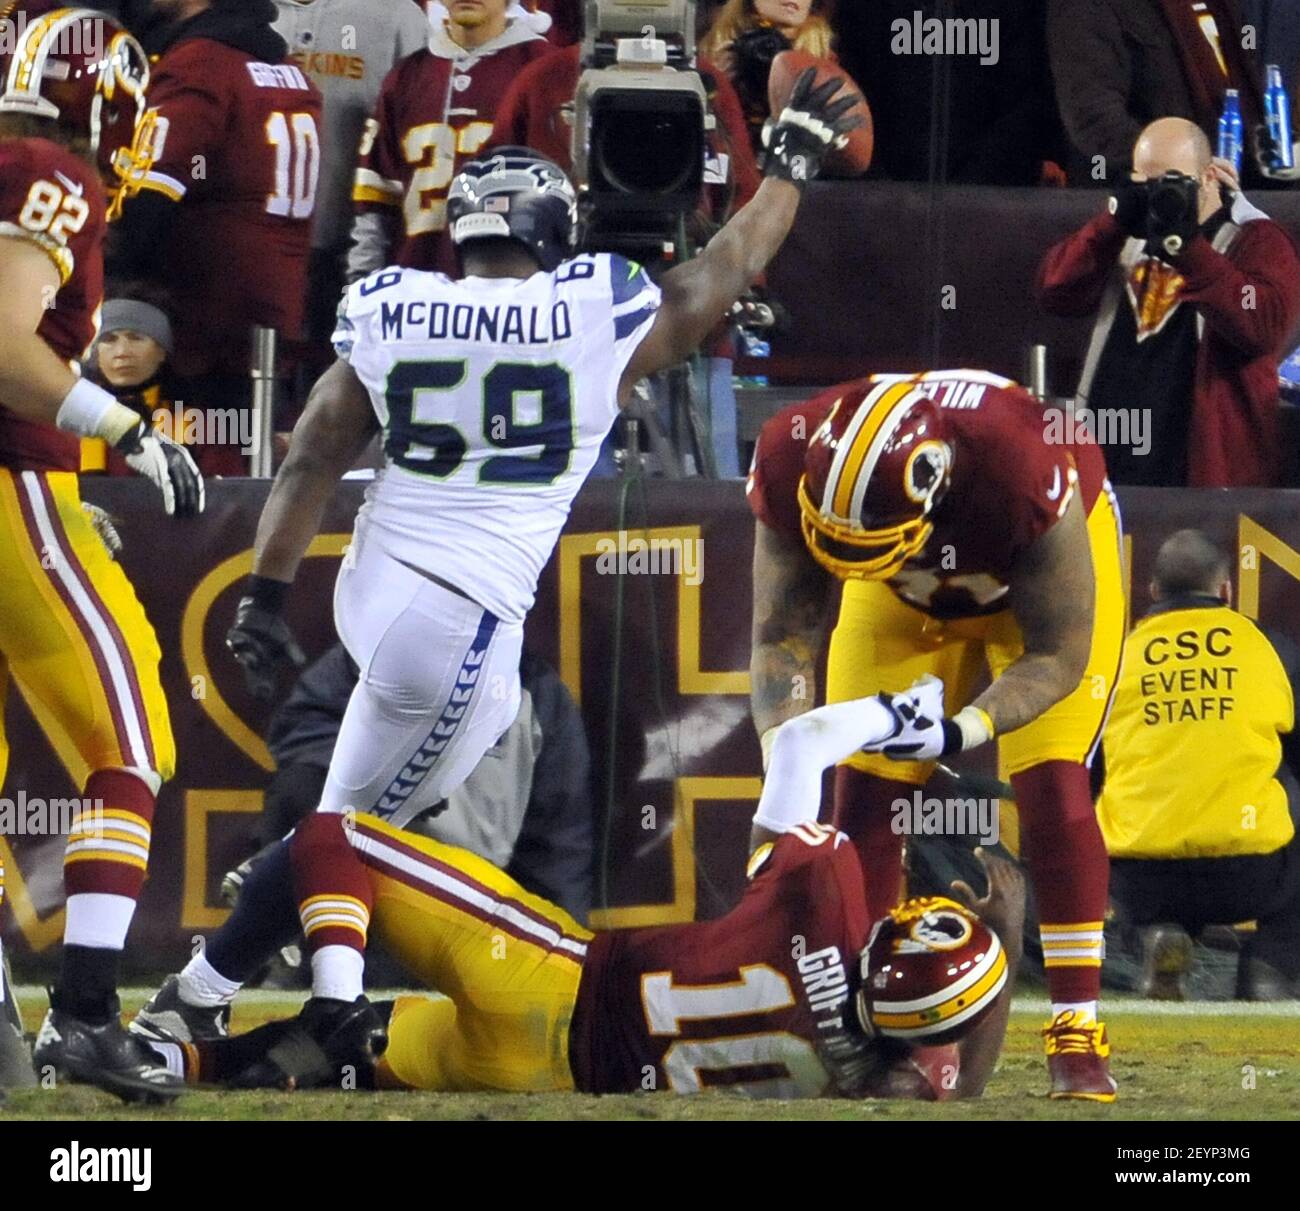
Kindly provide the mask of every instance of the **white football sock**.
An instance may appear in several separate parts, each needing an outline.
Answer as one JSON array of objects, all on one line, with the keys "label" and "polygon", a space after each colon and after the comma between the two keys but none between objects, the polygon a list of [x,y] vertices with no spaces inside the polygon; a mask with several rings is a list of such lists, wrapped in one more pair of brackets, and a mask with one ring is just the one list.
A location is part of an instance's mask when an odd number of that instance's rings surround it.
[{"label": "white football sock", "polygon": [[312,954],[312,986],[313,996],[352,1002],[363,994],[364,954],[356,949],[345,945],[333,944],[324,946]]},{"label": "white football sock", "polygon": [[76,945],[99,949],[122,950],[135,908],[136,902],[132,897],[105,893],[78,893],[68,896],[63,940],[65,945]]},{"label": "white football sock", "polygon": [[1052,1003],[1052,1018],[1057,1017],[1061,1012],[1073,1011],[1086,1022],[1093,1022],[1097,1021],[1098,1002],[1093,1001],[1074,1003]]},{"label": "white football sock", "polygon": [[186,966],[178,976],[180,997],[185,1003],[197,1007],[217,1007],[230,1003],[243,985],[239,982],[233,981],[221,975],[206,958],[205,953],[201,951]]}]

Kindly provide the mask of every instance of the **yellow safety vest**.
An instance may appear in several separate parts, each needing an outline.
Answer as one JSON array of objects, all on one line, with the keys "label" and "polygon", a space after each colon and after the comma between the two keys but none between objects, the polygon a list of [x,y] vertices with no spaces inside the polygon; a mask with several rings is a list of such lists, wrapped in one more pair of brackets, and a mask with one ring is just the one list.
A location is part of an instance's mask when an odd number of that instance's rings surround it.
[{"label": "yellow safety vest", "polygon": [[1156,611],[1138,622],[1126,640],[1123,668],[1104,738],[1106,776],[1097,811],[1109,853],[1120,858],[1174,859],[1270,853],[1289,843],[1295,831],[1285,790],[1276,776],[1282,759],[1281,735],[1294,727],[1294,699],[1286,671],[1271,642],[1252,621],[1229,607],[1198,604]]}]

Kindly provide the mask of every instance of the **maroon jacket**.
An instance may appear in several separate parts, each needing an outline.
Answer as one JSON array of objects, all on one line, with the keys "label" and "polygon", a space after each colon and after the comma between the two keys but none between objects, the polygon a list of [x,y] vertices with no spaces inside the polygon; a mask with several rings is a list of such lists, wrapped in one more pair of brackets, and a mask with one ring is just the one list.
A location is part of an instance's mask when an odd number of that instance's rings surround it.
[{"label": "maroon jacket", "polygon": [[[1195,370],[1195,389],[1188,439],[1189,486],[1215,487],[1274,486],[1280,482],[1282,462],[1277,365],[1300,313],[1300,258],[1289,234],[1238,195],[1231,210],[1231,222],[1239,228],[1223,253],[1199,234],[1174,264],[1184,279],[1179,301],[1194,304],[1203,323]],[[1109,285],[1122,273],[1119,259],[1127,238],[1112,215],[1104,212],[1049,249],[1040,266],[1036,286],[1041,305],[1052,314],[1081,317],[1098,311]],[[1243,305],[1245,287],[1254,287],[1254,308]]]}]

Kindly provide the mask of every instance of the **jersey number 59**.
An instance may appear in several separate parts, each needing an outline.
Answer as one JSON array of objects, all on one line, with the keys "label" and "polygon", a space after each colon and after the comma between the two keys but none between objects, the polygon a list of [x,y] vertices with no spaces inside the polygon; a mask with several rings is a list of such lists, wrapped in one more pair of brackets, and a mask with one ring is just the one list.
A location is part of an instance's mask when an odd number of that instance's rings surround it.
[{"label": "jersey number 59", "polygon": [[[456,398],[448,394],[464,387],[469,364],[463,359],[397,363],[390,372],[385,386],[388,415],[384,451],[394,464],[414,473],[445,478],[458,469],[472,452],[526,450],[536,452],[492,454],[479,459],[478,483],[499,485],[536,486],[551,484],[568,469],[574,445],[571,378],[567,369],[556,363],[498,362],[481,379],[482,412],[476,432],[467,433],[455,424],[451,413]],[[519,396],[533,397],[536,421],[520,421],[516,402]],[[445,400],[446,412],[438,407]]]}]

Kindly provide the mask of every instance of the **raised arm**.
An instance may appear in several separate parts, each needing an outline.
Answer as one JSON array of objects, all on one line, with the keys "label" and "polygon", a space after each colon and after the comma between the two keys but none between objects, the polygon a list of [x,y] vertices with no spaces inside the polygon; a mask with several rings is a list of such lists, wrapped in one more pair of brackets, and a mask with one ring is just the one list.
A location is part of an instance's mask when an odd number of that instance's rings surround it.
[{"label": "raised arm", "polygon": [[793,224],[803,186],[816,175],[824,158],[860,120],[844,116],[858,100],[856,93],[831,102],[843,79],[830,80],[814,89],[815,70],[809,67],[797,81],[786,107],[771,128],[765,179],[754,198],[721,229],[698,256],[666,273],[660,281],[662,299],[654,324],[630,360],[619,386],[620,401],[626,403],[639,379],[679,363],[693,352],[738,298],[749,288],[775,255]]}]

